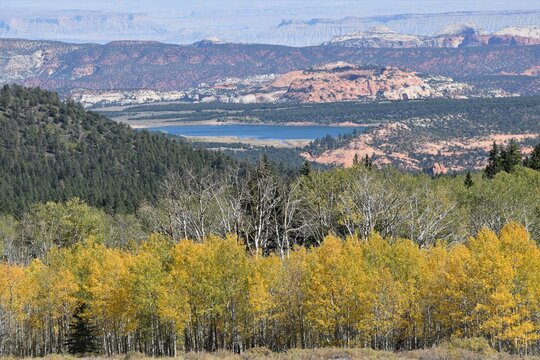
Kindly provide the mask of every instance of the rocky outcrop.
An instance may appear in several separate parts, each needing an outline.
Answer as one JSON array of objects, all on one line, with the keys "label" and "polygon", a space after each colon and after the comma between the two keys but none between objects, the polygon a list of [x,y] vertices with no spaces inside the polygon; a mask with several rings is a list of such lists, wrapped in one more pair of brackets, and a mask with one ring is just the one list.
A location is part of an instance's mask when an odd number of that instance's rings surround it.
[{"label": "rocky outcrop", "polygon": [[434,177],[446,174],[448,173],[448,169],[442,164],[438,162],[435,162],[432,167],[427,170],[427,173],[432,176]]},{"label": "rocky outcrop", "polygon": [[454,171],[463,171],[469,169],[483,169],[486,164],[487,154],[493,143],[506,144],[511,141],[517,141],[525,153],[532,150],[527,144],[540,142],[540,136],[538,132],[515,132],[506,134],[500,133],[488,133],[478,126],[478,118],[473,117],[469,120],[461,121],[461,126],[465,125],[469,129],[455,138],[449,134],[444,137],[440,136],[440,128],[460,121],[461,114],[438,118],[412,118],[380,125],[376,128],[371,128],[352,138],[344,145],[334,148],[311,152],[307,151],[301,154],[305,159],[322,164],[348,167],[352,166],[355,158],[372,157],[374,165],[378,167],[384,167],[390,165],[412,171],[424,171],[433,177]]},{"label": "rocky outcrop", "polygon": [[[440,97],[444,96],[416,73],[402,70],[394,67],[372,68],[364,68],[342,62],[338,62],[318,67],[314,67],[302,72],[291,72],[280,77],[272,84],[275,86],[289,83],[287,91],[282,99],[304,103],[315,103],[368,100],[407,100]],[[446,80],[451,84],[451,79]]]},{"label": "rocky outcrop", "polygon": [[398,33],[385,26],[381,26],[373,28],[365,32],[354,32],[350,34],[336,37],[326,45],[336,45],[354,48],[409,48],[432,47],[455,48],[461,47],[484,46],[513,45],[535,45],[540,44],[540,29],[535,27],[517,28],[513,28],[509,27],[492,34],[486,34],[478,27],[473,24],[453,24],[443,28],[436,36],[420,36]]},{"label": "rocky outcrop", "polygon": [[366,32],[354,32],[350,34],[334,37],[328,44],[340,44],[349,47],[382,48],[411,48],[424,46],[424,42],[423,37],[405,34],[400,34],[392,30],[385,26],[377,26]]},{"label": "rocky outcrop", "polygon": [[540,27],[536,26],[531,26],[527,27],[506,27],[494,33],[495,35],[508,36],[515,36],[523,38],[540,39]]},{"label": "rocky outcrop", "polygon": [[86,106],[99,104],[103,105],[110,104],[128,105],[146,103],[166,101],[177,101],[181,99],[185,96],[185,93],[176,91],[135,90],[131,91],[103,91],[77,90],[70,93],[70,98]]}]

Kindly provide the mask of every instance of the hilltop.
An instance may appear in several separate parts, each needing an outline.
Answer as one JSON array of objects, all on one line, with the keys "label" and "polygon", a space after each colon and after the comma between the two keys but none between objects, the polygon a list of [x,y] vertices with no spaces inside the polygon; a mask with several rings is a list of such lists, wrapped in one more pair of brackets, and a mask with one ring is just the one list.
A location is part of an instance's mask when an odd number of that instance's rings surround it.
[{"label": "hilltop", "polygon": [[3,180],[0,184],[0,212],[20,213],[36,202],[61,201],[76,196],[95,206],[116,212],[134,212],[142,201],[153,197],[163,177],[172,171],[181,171],[188,167],[194,169],[211,168],[219,170],[232,161],[217,152],[195,150],[187,143],[164,135],[134,130],[126,125],[116,123],[95,113],[85,111],[79,104],[61,101],[55,93],[37,89],[29,89],[16,86],[4,86],[0,91],[0,145],[0,172]]}]

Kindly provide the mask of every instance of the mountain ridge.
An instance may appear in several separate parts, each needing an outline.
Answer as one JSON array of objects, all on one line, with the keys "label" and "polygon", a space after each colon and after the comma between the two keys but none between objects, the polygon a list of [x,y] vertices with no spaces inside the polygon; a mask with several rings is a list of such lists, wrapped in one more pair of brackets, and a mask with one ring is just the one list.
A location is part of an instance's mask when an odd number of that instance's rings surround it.
[{"label": "mountain ridge", "polygon": [[424,36],[409,34],[399,33],[385,26],[379,26],[372,28],[367,31],[361,31],[335,37],[330,41],[324,44],[332,46],[333,45],[344,46],[354,48],[409,48],[432,47],[447,47],[451,48],[479,46],[502,45],[536,45],[540,44],[540,29],[534,26],[526,27],[507,27],[494,33],[486,33],[472,24],[456,24],[445,28],[438,34],[431,36]]},{"label": "mountain ridge", "polygon": [[18,83],[29,86],[38,86],[57,91],[66,96],[75,89],[102,90],[125,90],[142,89],[164,91],[184,90],[230,77],[244,77],[269,74],[280,74],[295,70],[337,61],[342,61],[361,66],[391,66],[426,74],[460,78],[486,76],[526,75],[534,77],[534,68],[540,64],[540,45],[484,46],[453,48],[423,48],[405,49],[367,48],[357,49],[344,46],[327,46],[323,45],[299,48],[274,45],[219,43],[209,43],[204,46],[164,44],[157,42],[117,42],[103,45],[95,44],[73,44],[60,42],[12,39],[0,39],[0,49],[4,55],[0,59],[0,83]]}]

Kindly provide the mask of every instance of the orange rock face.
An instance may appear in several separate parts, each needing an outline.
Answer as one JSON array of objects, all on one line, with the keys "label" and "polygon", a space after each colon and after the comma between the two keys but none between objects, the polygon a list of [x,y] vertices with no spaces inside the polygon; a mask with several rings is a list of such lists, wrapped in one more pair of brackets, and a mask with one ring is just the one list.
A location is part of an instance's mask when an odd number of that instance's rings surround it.
[{"label": "orange rock face", "polygon": [[276,87],[288,87],[284,98],[300,102],[311,102],[315,103],[345,101],[368,100],[404,100],[425,98],[435,96],[434,91],[415,73],[402,70],[393,67],[373,68],[362,68],[345,63],[339,62],[309,69],[303,72],[295,71],[280,76],[271,86]]},{"label": "orange rock face", "polygon": [[448,169],[443,165],[440,163],[437,162],[433,164],[433,166],[429,169],[428,173],[433,176],[437,176],[446,174],[447,172],[448,174]]}]

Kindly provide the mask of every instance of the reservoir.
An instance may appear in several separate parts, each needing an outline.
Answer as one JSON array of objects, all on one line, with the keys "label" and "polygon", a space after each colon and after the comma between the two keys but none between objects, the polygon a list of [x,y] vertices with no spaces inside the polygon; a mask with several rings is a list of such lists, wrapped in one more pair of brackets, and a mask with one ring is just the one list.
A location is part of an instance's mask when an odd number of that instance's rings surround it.
[{"label": "reservoir", "polygon": [[149,128],[146,130],[165,132],[172,135],[178,135],[188,137],[235,137],[248,139],[267,140],[294,140],[298,139],[307,140],[313,140],[318,138],[322,138],[328,135],[335,137],[341,134],[349,134],[355,132],[359,133],[363,132],[365,128],[361,126],[355,127],[335,126],[313,125],[300,126],[296,125],[259,125],[237,124],[232,124],[228,125],[188,125],[155,127]]}]

